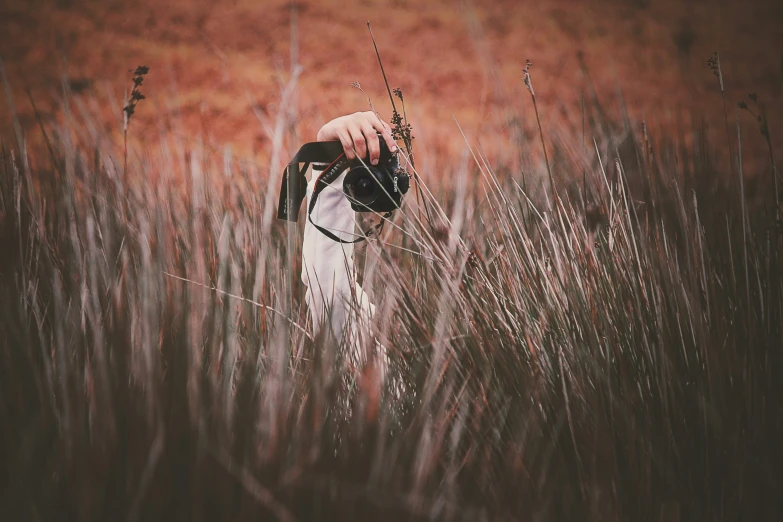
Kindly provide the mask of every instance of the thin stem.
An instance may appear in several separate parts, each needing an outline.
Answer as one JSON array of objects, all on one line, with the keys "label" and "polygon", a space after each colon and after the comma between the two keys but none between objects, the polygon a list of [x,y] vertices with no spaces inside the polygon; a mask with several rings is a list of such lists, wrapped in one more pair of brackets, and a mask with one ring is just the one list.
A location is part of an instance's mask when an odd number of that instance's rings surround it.
[{"label": "thin stem", "polygon": [[729,145],[729,151],[732,168],[734,164],[734,158],[729,127],[727,106],[726,103],[724,83],[722,73],[722,69],[721,67],[719,53],[715,52],[716,61],[715,62],[721,91],[721,95],[723,106],[724,117],[727,136],[727,140]]},{"label": "thin stem", "polygon": [[739,176],[740,190],[740,199],[742,215],[743,245],[743,257],[745,273],[746,302],[746,306],[750,307],[750,291],[748,267],[747,242],[748,223],[745,203],[743,170],[742,161],[741,132],[739,114],[737,111],[736,119],[738,146],[738,160],[737,167]]},{"label": "thin stem", "polygon": [[124,142],[123,153],[123,182],[127,181],[127,125],[123,131]]},{"label": "thin stem", "polygon": [[376,54],[384,80],[384,81],[392,106],[394,112],[397,112],[396,106],[394,102],[390,87],[385,73],[377,46],[371,27],[369,20],[367,22],[367,26],[370,33]]},{"label": "thin stem", "polygon": [[533,102],[535,115],[536,115],[537,124],[542,145],[543,152],[545,157],[545,161],[550,183],[550,187],[554,197],[556,194],[553,178],[549,164],[547,151],[546,148],[539,113],[537,106],[536,99],[535,95],[531,91],[531,95]]},{"label": "thin stem", "polygon": [[587,212],[586,199],[587,195],[586,178],[586,170],[585,165],[586,155],[585,132],[585,106],[584,93],[583,91],[581,98],[582,131],[582,160],[583,164],[582,173],[582,180],[583,184],[582,193],[583,211]]},{"label": "thin stem", "polygon": [[289,322],[294,327],[302,332],[308,338],[312,341],[312,337],[308,331],[282,312],[272,307],[244,297],[227,292],[213,286],[204,284],[200,282],[185,278],[163,271],[162,273],[169,277],[201,287],[240,301],[247,303],[259,308],[263,308],[271,312],[276,314]]}]

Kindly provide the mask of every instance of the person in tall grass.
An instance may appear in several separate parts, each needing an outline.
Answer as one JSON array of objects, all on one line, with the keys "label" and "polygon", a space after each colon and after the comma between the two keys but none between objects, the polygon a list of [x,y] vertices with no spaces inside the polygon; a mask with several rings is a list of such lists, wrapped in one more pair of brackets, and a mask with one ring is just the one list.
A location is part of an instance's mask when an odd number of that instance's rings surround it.
[{"label": "person in tall grass", "polygon": [[[305,299],[312,321],[314,334],[318,334],[328,321],[335,338],[348,342],[355,348],[358,344],[357,330],[353,328],[345,339],[347,324],[365,324],[374,315],[375,307],[368,296],[357,282],[353,262],[353,244],[334,241],[316,229],[310,220],[306,220],[303,244],[302,269],[302,279],[307,288]],[[392,135],[390,126],[371,110],[337,117],[322,126],[317,134],[317,141],[340,141],[348,160],[367,157],[373,166],[378,164],[380,153],[379,139],[384,139],[390,151],[394,152],[398,149]],[[356,215],[343,191],[343,185],[347,169],[319,196],[312,214],[312,220],[345,241],[355,240]],[[309,206],[316,180],[326,165],[316,165],[307,187],[307,209]]]}]

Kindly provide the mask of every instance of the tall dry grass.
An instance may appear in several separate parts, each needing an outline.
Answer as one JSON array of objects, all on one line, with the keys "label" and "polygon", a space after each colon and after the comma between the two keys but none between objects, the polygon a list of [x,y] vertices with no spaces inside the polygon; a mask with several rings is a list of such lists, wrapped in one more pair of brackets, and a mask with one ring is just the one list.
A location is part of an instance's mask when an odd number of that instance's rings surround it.
[{"label": "tall dry grass", "polygon": [[[218,155],[167,137],[129,156],[126,178],[122,150],[74,115],[47,136],[48,150],[27,151],[23,140],[3,145],[0,182],[2,252],[0,273],[0,513],[4,520],[419,520],[775,520],[782,515],[782,332],[780,229],[769,206],[769,172],[744,173],[741,142],[737,141],[737,170],[717,160],[722,156],[698,126],[689,140],[638,133],[639,122],[588,119],[586,148],[578,124],[555,131],[547,165],[523,172],[491,164],[476,144],[466,143],[466,162],[455,161],[452,176],[438,181],[420,171],[433,224],[422,223],[412,197],[380,240],[369,243],[359,259],[363,282],[379,307],[359,360],[329,338],[311,339],[299,280],[301,227],[271,221],[278,178],[225,153]],[[533,139],[519,154],[528,156],[542,144]]]}]

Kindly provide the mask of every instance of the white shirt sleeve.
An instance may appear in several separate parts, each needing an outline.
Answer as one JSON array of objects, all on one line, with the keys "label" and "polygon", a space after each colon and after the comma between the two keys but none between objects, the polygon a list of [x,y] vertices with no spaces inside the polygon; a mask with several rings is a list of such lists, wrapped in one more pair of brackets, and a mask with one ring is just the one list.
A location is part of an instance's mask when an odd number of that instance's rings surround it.
[{"label": "white shirt sleeve", "polygon": [[[345,328],[349,322],[355,325],[365,324],[374,315],[375,307],[356,281],[353,259],[354,245],[336,242],[324,235],[312,225],[307,215],[315,183],[321,171],[313,169],[312,176],[308,184],[305,212],[305,225],[302,260],[302,279],[307,288],[305,298],[312,321],[314,334],[318,333],[325,323],[329,323],[336,338],[344,341]],[[353,240],[359,237],[355,232],[355,213],[343,191],[343,183],[347,170],[321,192],[312,213],[312,221],[344,240]],[[358,343],[357,328],[352,328],[350,343],[355,347]]]}]

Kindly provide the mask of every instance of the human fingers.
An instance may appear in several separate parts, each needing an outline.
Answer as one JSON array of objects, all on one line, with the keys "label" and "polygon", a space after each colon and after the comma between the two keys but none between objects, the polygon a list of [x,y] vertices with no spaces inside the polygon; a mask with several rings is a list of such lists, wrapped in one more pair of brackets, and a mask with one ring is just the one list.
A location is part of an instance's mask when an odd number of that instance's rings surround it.
[{"label": "human fingers", "polygon": [[386,131],[391,135],[392,130],[389,124],[387,123],[383,120],[379,118],[381,123]]},{"label": "human fingers", "polygon": [[338,133],[338,137],[343,147],[345,155],[348,160],[353,160],[356,156],[354,150],[353,140],[350,133],[346,128]]},{"label": "human fingers", "polygon": [[367,141],[362,131],[361,126],[355,124],[348,127],[348,130],[352,139],[355,156],[362,159],[366,158],[367,154]]},{"label": "human fingers", "polygon": [[380,157],[380,151],[379,136],[374,126],[369,123],[370,122],[365,121],[361,128],[366,140],[369,158],[372,165],[377,165]]},{"label": "human fingers", "polygon": [[378,131],[384,139],[387,145],[388,149],[392,152],[396,152],[397,148],[397,144],[392,136],[391,127],[376,115],[374,113],[373,116],[368,122],[373,126],[374,130]]}]

